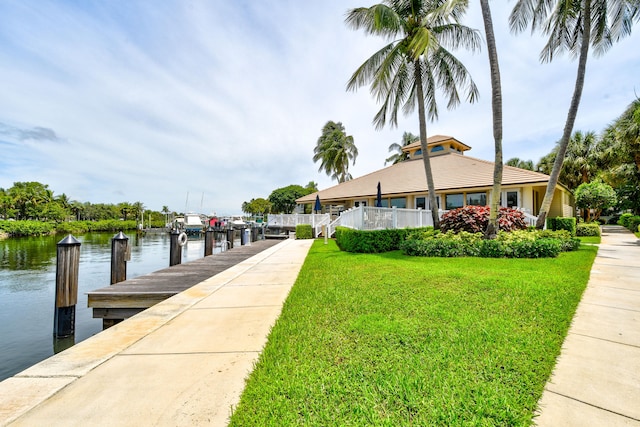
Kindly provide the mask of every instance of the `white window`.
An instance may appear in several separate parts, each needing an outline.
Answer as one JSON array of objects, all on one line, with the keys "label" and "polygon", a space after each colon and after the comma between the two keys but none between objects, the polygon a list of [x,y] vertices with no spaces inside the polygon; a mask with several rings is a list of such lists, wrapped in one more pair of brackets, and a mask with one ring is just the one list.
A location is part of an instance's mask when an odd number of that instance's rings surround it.
[{"label": "white window", "polygon": [[501,197],[500,206],[507,207],[515,209],[519,208],[521,206],[520,199],[520,192],[517,190],[507,190],[502,192]]},{"label": "white window", "polygon": [[[419,196],[415,197],[415,208],[418,209],[429,209],[430,205],[430,200],[428,196]],[[436,194],[436,202],[437,200],[438,210],[440,207],[440,196]]]}]

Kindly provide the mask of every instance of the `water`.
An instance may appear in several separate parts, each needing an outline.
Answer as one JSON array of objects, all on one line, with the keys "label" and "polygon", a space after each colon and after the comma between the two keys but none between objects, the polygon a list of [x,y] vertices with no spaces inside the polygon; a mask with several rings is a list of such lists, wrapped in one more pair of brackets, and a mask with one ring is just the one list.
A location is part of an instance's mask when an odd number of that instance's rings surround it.
[{"label": "water", "polygon": [[[87,307],[87,292],[110,285],[110,275],[111,239],[115,233],[91,233],[75,237],[81,242],[80,255],[78,301],[76,307],[76,318],[75,335],[72,340],[56,341],[53,337],[56,257],[57,243],[66,236],[31,237],[0,240],[0,381],[54,354],[54,347],[61,348],[77,343],[101,331],[102,319],[92,319],[92,310]],[[141,237],[132,232],[128,235],[131,248],[131,259],[127,264],[127,278],[132,278],[165,268],[169,266],[170,237],[167,233],[149,234]],[[183,248],[182,263],[204,257],[204,240],[191,237]]]}]

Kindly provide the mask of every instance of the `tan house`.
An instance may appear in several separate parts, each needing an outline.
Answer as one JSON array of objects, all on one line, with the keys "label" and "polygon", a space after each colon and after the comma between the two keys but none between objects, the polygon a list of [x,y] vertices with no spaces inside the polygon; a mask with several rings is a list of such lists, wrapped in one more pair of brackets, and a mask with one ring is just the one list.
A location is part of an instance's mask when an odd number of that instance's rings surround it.
[{"label": "tan house", "polygon": [[[383,207],[391,207],[417,209],[430,209],[420,141],[404,146],[403,150],[408,156],[407,160],[354,179],[297,199],[297,204],[314,204],[317,194],[325,211],[329,207],[333,213],[362,205],[374,207],[377,196],[377,187],[380,182]],[[470,147],[450,136],[436,135],[427,139],[431,166],[439,209],[447,210],[469,205],[487,205],[492,188],[494,163],[465,155]],[[501,205],[521,209],[534,216],[538,214],[544,195],[549,176],[544,174],[505,165],[503,173]],[[557,184],[549,216],[574,216],[574,202],[572,194],[565,186]]]}]

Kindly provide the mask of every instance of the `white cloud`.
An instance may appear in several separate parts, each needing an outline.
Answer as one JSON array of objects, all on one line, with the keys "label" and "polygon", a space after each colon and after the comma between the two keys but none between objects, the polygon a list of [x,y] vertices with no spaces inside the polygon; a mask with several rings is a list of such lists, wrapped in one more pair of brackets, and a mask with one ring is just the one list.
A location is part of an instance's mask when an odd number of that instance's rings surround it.
[{"label": "white cloud", "polygon": [[[222,214],[239,212],[242,201],[267,196],[276,187],[317,181],[322,188],[333,184],[311,160],[314,145],[326,120],[342,121],[361,152],[351,173],[356,177],[382,167],[390,143],[399,141],[403,131],[418,132],[416,117],[402,118],[397,129],[375,130],[370,122],[379,107],[364,87],[355,94],[344,90],[351,73],[384,42],[344,26],[346,9],[373,3],[357,1],[313,1],[301,2],[228,2],[220,1],[99,3],[93,6],[56,2],[27,1],[0,5],[0,79],[3,83],[0,107],[0,123],[21,130],[48,129],[58,138],[56,144],[18,144],[16,137],[0,134],[0,187],[10,187],[14,181],[40,181],[76,200],[109,203],[142,201],[148,208],[160,210],[163,205],[182,211],[189,192],[189,209]],[[563,57],[550,64],[539,64],[537,55],[544,42],[526,33],[513,38],[506,25],[507,9],[494,6],[494,14],[504,90],[505,127],[504,138],[505,156],[536,160],[549,151],[560,136],[574,83],[576,64]],[[591,60],[576,129],[600,130],[620,114],[633,98],[639,61],[636,34],[613,48],[601,59]],[[474,148],[469,155],[492,159],[493,147],[487,60],[485,50],[474,55],[459,53],[481,90],[481,101],[475,105],[463,105],[450,113],[442,104],[439,122],[428,124],[429,133],[451,134]],[[469,13],[469,25],[480,29],[482,24],[475,2]]]}]

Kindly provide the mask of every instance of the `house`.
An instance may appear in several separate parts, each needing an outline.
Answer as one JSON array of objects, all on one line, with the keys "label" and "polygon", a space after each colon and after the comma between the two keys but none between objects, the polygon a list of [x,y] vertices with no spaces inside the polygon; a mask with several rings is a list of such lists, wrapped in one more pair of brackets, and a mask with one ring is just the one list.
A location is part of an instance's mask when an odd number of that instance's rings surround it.
[{"label": "house", "polygon": [[[317,194],[326,210],[336,214],[343,210],[359,206],[374,206],[376,200],[378,182],[380,183],[383,207],[412,208],[430,209],[426,178],[420,140],[403,147],[403,151],[408,154],[408,159],[368,174],[300,198],[296,200],[298,204],[314,204]],[[447,210],[469,205],[489,205],[493,182],[494,162],[471,157],[464,154],[472,148],[451,136],[435,135],[427,139],[433,176],[438,205],[438,209]],[[549,175],[504,165],[502,185],[501,206],[521,209],[534,216],[538,214],[549,179]],[[562,216],[567,217],[574,215],[574,201],[571,192],[563,184],[558,184],[555,190],[553,201],[549,212],[550,217]]]}]

